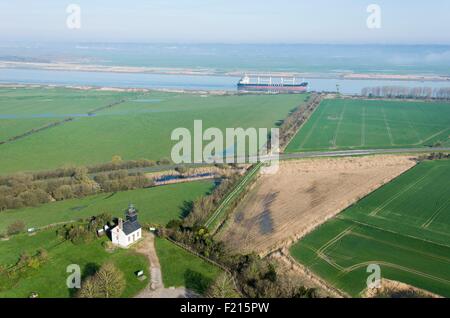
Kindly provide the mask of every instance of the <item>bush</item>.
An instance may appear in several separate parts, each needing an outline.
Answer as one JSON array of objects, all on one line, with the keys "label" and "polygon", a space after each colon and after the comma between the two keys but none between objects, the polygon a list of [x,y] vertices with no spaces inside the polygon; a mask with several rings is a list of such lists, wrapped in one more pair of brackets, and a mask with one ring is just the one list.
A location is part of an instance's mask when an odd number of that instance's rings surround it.
[{"label": "bush", "polygon": [[7,234],[9,235],[13,235],[18,234],[25,231],[25,224],[24,222],[19,220],[20,221],[16,221],[8,226],[7,230]]},{"label": "bush", "polygon": [[64,226],[58,230],[58,234],[63,238],[70,241],[74,244],[79,244],[91,241],[95,238],[95,233],[89,230],[89,224],[86,222],[80,222],[75,224],[68,224]]},{"label": "bush", "polygon": [[53,192],[53,197],[58,201],[72,198],[75,196],[72,187],[69,185],[63,185],[59,187]]},{"label": "bush", "polygon": [[179,174],[184,175],[186,172],[187,174],[188,168],[185,166],[178,166],[180,167],[176,167],[175,169]]},{"label": "bush", "polygon": [[125,287],[126,282],[123,273],[115,267],[114,263],[105,263],[95,275],[87,278],[83,283],[79,292],[78,297],[83,298],[115,298],[120,297]]},{"label": "bush", "polygon": [[171,229],[176,230],[182,227],[183,223],[183,221],[181,220],[171,220],[167,223],[166,227],[167,229]]},{"label": "bush", "polygon": [[48,252],[46,249],[42,248],[40,249],[39,249],[37,254],[38,258],[42,261],[46,261],[48,258],[49,257]]},{"label": "bush", "polygon": [[113,251],[116,247],[112,242],[108,240],[109,241],[106,241],[102,242],[102,247],[107,251]]},{"label": "bush", "polygon": [[171,163],[171,161],[167,158],[161,158],[158,162],[157,160],[157,164],[160,165],[167,165]]}]

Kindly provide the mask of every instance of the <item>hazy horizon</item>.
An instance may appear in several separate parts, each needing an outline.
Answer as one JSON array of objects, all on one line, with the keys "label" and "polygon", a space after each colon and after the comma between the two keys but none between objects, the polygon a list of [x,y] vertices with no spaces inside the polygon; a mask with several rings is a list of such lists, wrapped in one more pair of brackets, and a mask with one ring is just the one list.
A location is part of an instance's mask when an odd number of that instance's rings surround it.
[{"label": "hazy horizon", "polygon": [[311,42],[272,42],[268,43],[260,42],[242,42],[238,43],[228,42],[187,42],[177,41],[179,42],[169,41],[166,42],[162,41],[117,41],[112,40],[108,41],[91,40],[75,41],[51,40],[44,41],[32,40],[0,40],[0,47],[10,43],[21,44],[31,44],[44,45],[53,44],[58,45],[97,44],[133,45],[184,45],[188,46],[205,45],[244,46],[242,45],[255,46],[332,46],[375,46],[396,47],[394,46],[405,47],[411,46],[428,47],[438,46],[445,47],[450,47],[450,43],[361,43],[357,42],[353,43],[347,42],[320,42],[315,43]]},{"label": "hazy horizon", "polygon": [[[205,0],[174,0],[169,2],[161,0],[144,1],[140,0],[133,1],[133,5],[102,0],[97,1],[77,0],[72,1],[50,0],[38,1],[17,0],[0,4],[0,41],[5,42],[15,41],[24,42],[112,43],[221,44],[284,44],[399,45],[450,45],[450,23],[447,16],[450,11],[450,2],[445,0],[434,0],[432,6],[420,0],[375,1],[342,0],[338,2],[329,0],[307,1],[297,1],[281,0],[275,2],[251,0],[218,0],[213,2]],[[65,11],[70,4],[77,4],[81,10],[81,29],[69,29],[66,24],[69,13]],[[372,2],[381,8],[381,28],[368,28],[366,23],[369,16],[367,8]]]}]

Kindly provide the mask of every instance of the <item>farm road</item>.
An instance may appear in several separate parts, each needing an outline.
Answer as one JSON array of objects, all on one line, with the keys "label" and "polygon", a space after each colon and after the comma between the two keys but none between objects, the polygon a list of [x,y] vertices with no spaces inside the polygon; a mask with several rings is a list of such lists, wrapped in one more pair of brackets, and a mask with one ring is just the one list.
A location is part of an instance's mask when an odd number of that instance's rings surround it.
[{"label": "farm road", "polygon": [[156,251],[153,233],[147,233],[143,232],[144,240],[141,244],[137,249],[138,252],[146,255],[148,258],[150,266],[149,271],[151,276],[151,280],[148,286],[137,295],[136,294],[135,298],[188,298],[199,297],[195,293],[189,290],[184,287],[180,287],[176,288],[175,287],[165,288],[163,284],[162,277],[161,268],[158,257]]}]

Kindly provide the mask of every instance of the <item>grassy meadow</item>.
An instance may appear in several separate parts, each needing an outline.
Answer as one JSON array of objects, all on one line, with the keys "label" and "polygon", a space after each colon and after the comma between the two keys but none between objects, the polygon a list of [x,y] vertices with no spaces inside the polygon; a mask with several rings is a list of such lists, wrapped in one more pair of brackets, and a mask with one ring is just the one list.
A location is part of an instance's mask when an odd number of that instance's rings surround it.
[{"label": "grassy meadow", "polygon": [[204,293],[210,285],[222,271],[222,270],[195,256],[165,239],[161,238],[156,238],[155,243],[161,267],[163,279],[163,283],[166,288],[174,286],[175,287],[179,287],[183,286],[199,293]]},{"label": "grassy meadow", "polygon": [[107,92],[77,90],[62,88],[29,88],[0,88],[0,141],[4,141],[10,138],[55,122],[74,116],[82,116],[95,109],[104,106],[122,99],[132,99],[137,93],[129,93]]},{"label": "grassy meadow", "polygon": [[4,232],[9,225],[18,220],[23,221],[28,228],[33,227],[40,227],[52,224],[85,218],[105,212],[117,217],[122,216],[129,203],[133,203],[139,211],[139,220],[144,223],[145,222],[156,224],[166,225],[168,221],[182,217],[183,210],[186,202],[189,202],[208,193],[213,187],[213,182],[209,181],[195,181],[197,182],[182,183],[156,187],[113,193],[101,194],[78,199],[72,199],[40,205],[41,206],[6,211],[0,213],[0,233]]},{"label": "grassy meadow", "polygon": [[330,100],[324,100],[304,126],[300,130],[288,146],[286,152],[327,150],[403,148],[416,148],[424,146],[432,146],[438,142],[445,146],[450,146],[450,104],[446,103],[413,101],[390,101],[350,99],[334,99]]},{"label": "grassy meadow", "polygon": [[[134,97],[127,96],[126,102],[98,112],[94,116],[78,117],[73,121],[39,132],[8,144],[0,145],[0,175],[21,171],[47,170],[70,164],[85,165],[107,162],[115,155],[121,156],[124,160],[145,158],[158,160],[164,157],[170,157],[171,148],[177,141],[171,141],[171,134],[174,128],[183,127],[193,130],[194,120],[203,120],[203,128],[216,127],[225,132],[225,128],[243,127],[268,128],[273,127],[287,116],[289,112],[304,101],[307,95],[243,95],[221,96],[153,92]],[[85,113],[89,110],[106,105],[112,100],[120,100],[125,97],[121,94],[104,97],[105,92],[84,91],[89,97],[85,105],[69,95],[66,89],[62,90],[34,89],[41,100],[55,100],[47,105],[43,101],[37,104],[38,111],[33,106],[33,97],[29,101],[30,105],[22,103],[15,107],[8,105],[14,105],[21,96],[22,89],[17,89],[14,95],[0,100],[0,111],[12,115],[50,112],[54,109],[64,114]],[[12,119],[19,122],[21,118]],[[24,92],[29,93],[27,88]]]},{"label": "grassy meadow", "polygon": [[118,249],[112,252],[106,252],[102,244],[107,238],[99,239],[85,244],[75,245],[68,241],[63,241],[56,235],[54,230],[46,230],[31,236],[24,234],[16,236],[7,241],[0,241],[0,267],[9,269],[17,263],[21,254],[26,252],[33,256],[39,248],[45,248],[48,252],[48,259],[35,269],[29,268],[15,276],[7,277],[0,275],[0,298],[28,298],[32,292],[37,292],[40,298],[61,298],[74,297],[74,289],[67,289],[66,280],[69,275],[66,271],[68,265],[77,264],[81,267],[82,278],[92,275],[104,262],[112,262],[118,269],[122,271],[126,280],[125,289],[121,297],[131,297],[136,294],[147,285],[148,279],[139,282],[134,273],[139,270],[144,270],[145,275],[149,277],[147,257],[130,250]]},{"label": "grassy meadow", "polygon": [[291,247],[291,254],[301,263],[326,280],[335,287],[344,291],[353,296],[360,296],[366,287],[366,280],[369,275],[366,271],[368,264],[380,264],[382,278],[400,281],[438,294],[446,297],[450,297],[450,189],[447,184],[450,179],[450,160],[422,162],[398,178],[369,195],[311,233]]}]

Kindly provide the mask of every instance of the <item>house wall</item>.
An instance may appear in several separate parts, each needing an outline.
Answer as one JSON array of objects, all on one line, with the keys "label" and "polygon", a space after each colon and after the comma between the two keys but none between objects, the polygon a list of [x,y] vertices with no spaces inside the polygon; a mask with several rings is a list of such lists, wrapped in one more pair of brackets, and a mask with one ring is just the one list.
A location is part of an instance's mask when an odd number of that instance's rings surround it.
[{"label": "house wall", "polygon": [[142,236],[141,228],[127,236],[122,230],[120,230],[118,226],[113,229],[111,233],[112,239],[112,243],[123,247],[127,247],[131,244],[132,244],[138,240],[142,237]]}]

